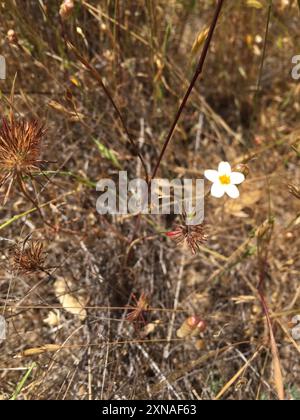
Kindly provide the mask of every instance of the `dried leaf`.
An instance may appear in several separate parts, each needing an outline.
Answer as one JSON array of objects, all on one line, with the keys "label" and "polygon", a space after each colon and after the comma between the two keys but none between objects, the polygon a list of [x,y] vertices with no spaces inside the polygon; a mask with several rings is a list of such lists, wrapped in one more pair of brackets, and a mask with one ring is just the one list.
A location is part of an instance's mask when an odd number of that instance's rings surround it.
[{"label": "dried leaf", "polygon": [[153,333],[157,328],[162,323],[161,320],[157,320],[151,323],[147,324],[141,332],[141,334],[140,332],[142,338],[145,338]]},{"label": "dried leaf", "polygon": [[252,302],[256,300],[256,297],[252,295],[243,295],[236,297],[232,297],[231,300],[232,301],[237,305],[241,304],[254,303]]},{"label": "dried leaf", "polygon": [[57,310],[53,311],[50,311],[48,314],[47,319],[46,317],[43,321],[44,323],[49,325],[50,327],[54,327],[59,325],[60,323],[60,312]]},{"label": "dried leaf", "polygon": [[53,352],[58,351],[61,347],[61,345],[52,344],[49,344],[39,347],[27,349],[20,353],[15,356],[17,358],[28,357],[42,354],[48,352]]},{"label": "dried leaf", "polygon": [[54,286],[56,296],[62,306],[67,312],[79,317],[82,322],[87,318],[87,313],[85,308],[85,299],[81,296],[75,296],[75,294],[71,292],[72,288],[71,282],[67,282],[64,278],[58,278],[55,283]]}]

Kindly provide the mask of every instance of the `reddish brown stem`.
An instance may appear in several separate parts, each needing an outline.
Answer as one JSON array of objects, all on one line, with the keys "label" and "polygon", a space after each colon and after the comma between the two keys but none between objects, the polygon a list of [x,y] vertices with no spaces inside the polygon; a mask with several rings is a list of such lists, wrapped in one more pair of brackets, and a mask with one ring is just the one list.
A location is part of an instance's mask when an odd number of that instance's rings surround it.
[{"label": "reddish brown stem", "polygon": [[224,2],[224,0],[218,0],[214,16],[205,42],[202,53],[199,60],[195,73],[189,86],[178,110],[173,123],[168,134],[159,157],[151,178],[154,179],[157,174],[159,168],[166,151],[171,140],[182,113],[184,109],[192,91],[197,81],[203,70],[207,55],[213,36]]}]

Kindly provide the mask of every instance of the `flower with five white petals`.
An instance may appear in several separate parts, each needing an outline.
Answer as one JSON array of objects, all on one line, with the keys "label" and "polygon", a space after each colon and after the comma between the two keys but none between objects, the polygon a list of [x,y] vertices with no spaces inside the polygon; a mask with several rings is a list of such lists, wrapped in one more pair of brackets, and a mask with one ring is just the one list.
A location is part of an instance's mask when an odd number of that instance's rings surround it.
[{"label": "flower with five white petals", "polygon": [[218,170],[206,170],[204,174],[207,179],[213,183],[211,190],[211,194],[213,197],[220,198],[227,194],[230,198],[235,199],[240,196],[239,190],[237,186],[245,181],[245,175],[239,172],[232,172],[231,165],[227,162],[221,162],[219,165]]}]

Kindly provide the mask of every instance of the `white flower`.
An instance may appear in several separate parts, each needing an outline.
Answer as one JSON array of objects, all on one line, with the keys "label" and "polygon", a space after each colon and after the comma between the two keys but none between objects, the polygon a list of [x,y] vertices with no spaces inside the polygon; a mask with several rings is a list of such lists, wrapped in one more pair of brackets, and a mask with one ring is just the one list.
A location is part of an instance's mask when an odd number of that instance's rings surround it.
[{"label": "white flower", "polygon": [[243,183],[245,181],[245,177],[242,173],[238,172],[232,172],[231,165],[227,162],[221,162],[218,167],[218,171],[214,170],[206,170],[204,174],[207,179],[213,183],[211,190],[211,194],[213,197],[220,198],[226,194],[230,197],[234,199],[238,198],[240,195],[239,191],[236,185]]}]

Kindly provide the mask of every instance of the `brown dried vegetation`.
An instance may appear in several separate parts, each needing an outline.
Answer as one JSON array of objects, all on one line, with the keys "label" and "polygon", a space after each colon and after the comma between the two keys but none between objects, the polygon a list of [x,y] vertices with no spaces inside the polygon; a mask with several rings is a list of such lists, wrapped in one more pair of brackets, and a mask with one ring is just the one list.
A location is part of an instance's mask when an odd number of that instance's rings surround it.
[{"label": "brown dried vegetation", "polygon": [[[0,126],[0,191],[5,204],[0,206],[0,308],[8,326],[7,339],[0,343],[0,399],[157,399],[279,399],[283,386],[287,399],[300,399],[299,344],[294,338],[295,317],[300,313],[299,275],[300,271],[299,148],[300,125],[299,82],[291,79],[292,57],[300,53],[299,12],[296,1],[274,0],[271,15],[268,1],[225,1],[202,75],[188,100],[159,169],[161,178],[203,178],[203,170],[214,168],[224,159],[247,174],[247,181],[240,187],[241,199],[236,201],[206,199],[205,226],[188,227],[174,216],[99,216],[95,209],[97,180],[105,178],[118,179],[118,170],[128,171],[130,178],[144,177],[145,168],[151,174],[198,61],[216,5],[216,1],[172,0],[103,0],[65,1],[7,0],[0,3],[0,48],[7,62],[7,80],[0,80],[0,110],[3,121]],[[45,171],[44,160],[57,163]],[[138,296],[137,302],[132,303],[132,293]],[[18,386],[27,373],[22,389]]]}]

